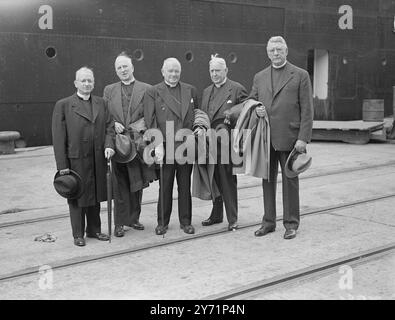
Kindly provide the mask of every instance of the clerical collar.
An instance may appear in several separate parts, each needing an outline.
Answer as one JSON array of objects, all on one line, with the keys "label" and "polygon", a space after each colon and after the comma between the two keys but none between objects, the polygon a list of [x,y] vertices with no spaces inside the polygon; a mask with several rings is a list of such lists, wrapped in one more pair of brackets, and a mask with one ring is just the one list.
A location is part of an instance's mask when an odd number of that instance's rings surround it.
[{"label": "clerical collar", "polygon": [[165,84],[170,87],[173,88],[175,88],[178,84],[180,82],[178,82],[175,84],[171,84],[169,83],[165,80],[164,79]]},{"label": "clerical collar", "polygon": [[287,61],[286,61],[280,66],[276,66],[272,64],[272,67],[275,69],[280,69],[284,67],[286,65]]},{"label": "clerical collar", "polygon": [[133,83],[134,83],[135,79],[133,77],[133,79],[126,81],[120,81],[125,85],[129,85]]},{"label": "clerical collar", "polygon": [[226,79],[222,80],[224,81],[219,84],[215,84],[214,82],[214,85],[218,88],[222,87],[225,83],[227,81],[227,77],[224,78]]},{"label": "clerical collar", "polygon": [[90,98],[90,94],[86,95],[84,95],[80,93],[77,91],[77,93],[78,97],[85,101],[89,100]]}]

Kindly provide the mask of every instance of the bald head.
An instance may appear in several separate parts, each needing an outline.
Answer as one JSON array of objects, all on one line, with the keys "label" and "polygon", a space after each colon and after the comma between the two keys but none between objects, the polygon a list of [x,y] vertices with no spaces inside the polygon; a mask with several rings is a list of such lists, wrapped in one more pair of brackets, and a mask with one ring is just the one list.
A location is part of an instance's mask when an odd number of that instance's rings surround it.
[{"label": "bald head", "polygon": [[171,86],[176,86],[178,83],[180,79],[181,71],[181,65],[179,61],[175,58],[171,57],[164,60],[162,68],[162,74],[164,78],[164,81]]}]

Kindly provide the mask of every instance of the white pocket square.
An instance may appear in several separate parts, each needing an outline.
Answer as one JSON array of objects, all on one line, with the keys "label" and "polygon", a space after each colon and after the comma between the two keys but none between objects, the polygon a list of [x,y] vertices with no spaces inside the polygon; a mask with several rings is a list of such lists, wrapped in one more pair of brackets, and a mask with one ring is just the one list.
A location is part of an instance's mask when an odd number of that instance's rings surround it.
[{"label": "white pocket square", "polygon": [[230,104],[233,102],[230,100],[228,100],[227,103]]},{"label": "white pocket square", "polygon": [[193,103],[194,103],[194,101],[192,97],[190,102]]}]

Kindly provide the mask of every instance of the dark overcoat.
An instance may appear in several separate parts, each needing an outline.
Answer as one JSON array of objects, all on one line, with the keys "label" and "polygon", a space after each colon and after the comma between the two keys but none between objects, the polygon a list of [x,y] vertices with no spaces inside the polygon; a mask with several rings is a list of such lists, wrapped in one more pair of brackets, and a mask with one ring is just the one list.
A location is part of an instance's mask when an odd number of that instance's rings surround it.
[{"label": "dark overcoat", "polygon": [[99,202],[107,200],[106,179],[106,160],[104,154],[105,147],[114,149],[113,139],[114,135],[114,125],[111,117],[104,100],[100,97],[91,95],[92,109],[92,113],[86,109],[80,98],[75,94],[57,102],[54,108],[52,120],[52,132],[53,142],[56,164],[58,170],[69,168],[77,172],[81,177],[83,182],[84,192],[82,196],[78,199],[78,206],[83,207],[92,206]]},{"label": "dark overcoat", "polygon": [[[143,100],[146,90],[152,86],[149,84],[135,80],[134,86],[129,109],[126,118],[124,116],[122,106],[122,102],[121,81],[109,85],[104,88],[103,97],[108,104],[108,108],[114,120],[120,123],[131,132],[130,125],[144,117],[144,109]],[[157,179],[156,171],[154,166],[148,166],[137,157],[127,164],[127,168],[130,184],[130,192],[135,192],[148,186],[150,182]],[[140,133],[135,133],[130,135],[132,140]],[[114,178],[117,179],[116,175]]]},{"label": "dark overcoat", "polygon": [[277,88],[272,93],[271,66],[261,71],[255,75],[253,82],[252,90],[249,97],[262,102],[266,109],[269,119],[271,133],[271,142],[276,151],[291,151],[297,140],[301,140],[305,142],[310,142],[312,133],[313,117],[313,105],[312,90],[309,75],[306,71],[287,62],[281,79]]}]

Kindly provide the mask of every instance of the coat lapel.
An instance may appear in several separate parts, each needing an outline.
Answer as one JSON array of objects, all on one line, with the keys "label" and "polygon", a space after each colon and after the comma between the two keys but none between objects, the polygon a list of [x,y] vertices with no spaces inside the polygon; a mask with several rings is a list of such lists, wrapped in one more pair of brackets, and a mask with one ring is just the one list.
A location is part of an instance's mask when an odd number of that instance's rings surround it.
[{"label": "coat lapel", "polygon": [[145,89],[144,87],[139,81],[135,80],[135,82],[131,99],[131,103],[128,115],[127,123],[129,124],[129,123],[133,122],[134,117],[135,113],[139,110],[139,105],[144,95]]},{"label": "coat lapel", "polygon": [[208,111],[208,106],[210,94],[213,88],[213,84],[212,84],[204,90],[202,98],[202,102],[201,109],[207,113]]},{"label": "coat lapel", "polygon": [[72,108],[76,113],[90,121],[92,121],[92,119],[90,113],[85,107],[85,106],[78,97],[76,93],[73,97]]},{"label": "coat lapel", "polygon": [[231,93],[232,88],[229,80],[227,80],[222,89],[217,95],[214,99],[212,103],[214,104],[214,108],[213,117],[213,119],[215,115],[224,103]]},{"label": "coat lapel", "polygon": [[124,123],[125,120],[123,115],[122,102],[121,82],[117,82],[119,83],[116,83],[111,94],[112,106],[114,116],[115,114],[114,118],[122,123]]},{"label": "coat lapel", "polygon": [[[170,110],[180,118],[182,117],[179,110],[178,109],[175,105],[175,102],[166,86],[167,85],[163,82],[158,88],[158,93]],[[181,93],[181,98],[182,96],[182,91]]]},{"label": "coat lapel", "polygon": [[263,86],[265,89],[263,96],[265,100],[264,102],[265,106],[271,106],[273,100],[272,83],[271,67],[269,67],[265,69],[263,75],[263,79],[264,83]]},{"label": "coat lapel", "polygon": [[188,111],[189,107],[191,103],[192,96],[190,92],[190,89],[186,87],[183,83],[180,82],[181,88],[181,117],[182,120],[183,122]]},{"label": "coat lapel", "polygon": [[99,105],[98,101],[98,97],[92,96],[91,94],[92,108],[93,117],[92,122],[94,123],[97,117],[99,112],[99,108],[98,105]]},{"label": "coat lapel", "polygon": [[285,67],[285,68],[284,72],[283,72],[279,82],[279,86],[276,89],[274,93],[273,98],[274,99],[275,97],[284,87],[293,77],[293,71],[290,67],[288,62]]}]

